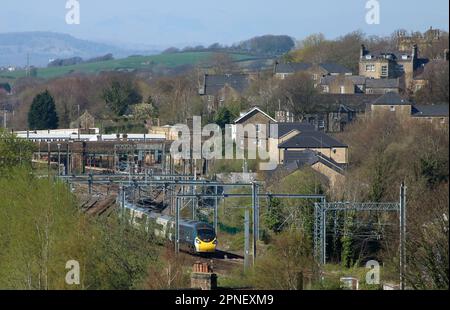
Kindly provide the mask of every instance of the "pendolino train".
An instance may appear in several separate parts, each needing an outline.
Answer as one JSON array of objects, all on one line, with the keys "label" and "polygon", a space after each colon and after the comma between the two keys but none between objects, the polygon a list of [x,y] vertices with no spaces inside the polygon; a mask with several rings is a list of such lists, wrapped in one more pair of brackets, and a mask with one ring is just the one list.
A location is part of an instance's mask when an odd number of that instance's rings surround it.
[{"label": "pendolino train", "polygon": [[[121,216],[125,218],[132,225],[136,227],[140,227],[144,226],[149,233],[153,230],[154,235],[160,238],[175,242],[175,220],[173,217],[167,216],[157,213],[145,208],[139,207],[126,202],[121,211]],[[180,249],[186,250],[192,253],[202,254],[205,253],[215,253],[217,246],[217,238],[216,233],[213,227],[207,223],[197,221],[179,220],[179,241]]]}]

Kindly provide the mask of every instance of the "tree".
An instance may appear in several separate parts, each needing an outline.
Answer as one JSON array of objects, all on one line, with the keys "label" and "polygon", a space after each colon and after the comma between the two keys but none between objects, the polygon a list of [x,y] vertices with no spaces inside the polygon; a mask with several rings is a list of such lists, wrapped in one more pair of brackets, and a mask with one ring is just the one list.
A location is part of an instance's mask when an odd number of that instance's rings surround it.
[{"label": "tree", "polygon": [[28,114],[28,124],[30,129],[37,130],[50,129],[54,129],[58,128],[58,116],[56,110],[54,99],[47,89],[42,93],[38,94],[33,100],[30,110]]},{"label": "tree", "polygon": [[265,223],[267,227],[267,228],[276,233],[278,233],[282,231],[282,227],[281,227],[284,221],[285,217],[283,213],[283,209],[280,200],[276,198],[270,198],[268,210],[266,214],[265,215]]},{"label": "tree", "polygon": [[0,172],[4,173],[4,171],[21,165],[24,166],[31,166],[31,161],[32,155],[35,147],[33,143],[29,141],[22,139],[17,138],[16,136],[1,129],[0,130]]},{"label": "tree", "polygon": [[246,51],[257,54],[264,55],[281,55],[287,53],[295,47],[295,42],[291,37],[284,35],[263,35],[265,36],[255,37],[249,40],[240,43],[237,47]]},{"label": "tree", "polygon": [[251,277],[254,286],[261,289],[294,290],[298,290],[303,289],[303,278],[305,274],[312,274],[315,270],[315,264],[312,255],[311,243],[306,235],[301,232],[293,230],[289,230],[275,237],[274,240],[267,253],[258,260],[255,266],[254,271]]},{"label": "tree", "polygon": [[214,122],[218,125],[223,129],[227,124],[231,124],[234,118],[234,116],[230,110],[225,106],[224,106],[220,108],[219,109],[215,115],[214,120]]},{"label": "tree", "polygon": [[285,102],[289,111],[293,112],[297,117],[303,118],[304,115],[314,111],[314,98],[317,96],[318,92],[314,86],[314,82],[308,74],[303,72],[300,72],[285,79],[280,85],[279,91],[277,95],[281,102]]},{"label": "tree", "polygon": [[425,104],[448,103],[449,101],[449,61],[436,61],[427,65],[426,66],[423,75],[426,80],[427,80],[427,84],[417,92],[414,96],[415,101]]},{"label": "tree", "polygon": [[155,109],[153,105],[151,104],[146,103],[142,103],[140,104],[136,104],[133,108],[133,116],[135,120],[140,121],[146,121],[155,117],[157,117]]},{"label": "tree", "polygon": [[225,53],[216,53],[208,60],[209,64],[213,69],[213,73],[216,74],[222,74],[229,73],[237,70],[237,66],[234,60],[229,54]]},{"label": "tree", "polygon": [[142,101],[142,97],[134,87],[131,83],[127,82],[122,83],[117,80],[113,80],[109,87],[105,88],[103,91],[102,97],[113,112],[117,116],[123,116],[127,111],[130,105],[138,103]]}]

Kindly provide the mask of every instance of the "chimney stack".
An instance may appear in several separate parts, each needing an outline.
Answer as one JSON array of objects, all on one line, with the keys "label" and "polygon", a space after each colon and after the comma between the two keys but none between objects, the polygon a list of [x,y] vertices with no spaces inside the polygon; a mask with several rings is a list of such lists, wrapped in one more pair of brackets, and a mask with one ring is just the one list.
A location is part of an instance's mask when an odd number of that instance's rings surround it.
[{"label": "chimney stack", "polygon": [[360,58],[363,58],[364,57],[366,53],[366,49],[364,44],[361,45],[360,54]]},{"label": "chimney stack", "polygon": [[212,290],[217,289],[217,275],[213,271],[211,267],[208,263],[197,262],[193,265],[193,269],[191,275],[191,289]]},{"label": "chimney stack", "polygon": [[418,58],[418,45],[416,44],[414,44],[412,50],[412,57],[414,60]]}]

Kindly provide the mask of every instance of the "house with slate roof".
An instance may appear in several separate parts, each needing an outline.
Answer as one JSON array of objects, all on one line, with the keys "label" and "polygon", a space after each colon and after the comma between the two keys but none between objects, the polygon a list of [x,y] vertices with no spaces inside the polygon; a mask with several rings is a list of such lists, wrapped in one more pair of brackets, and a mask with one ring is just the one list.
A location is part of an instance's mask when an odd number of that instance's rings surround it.
[{"label": "house with slate roof", "polygon": [[337,94],[361,94],[361,93],[381,95],[390,92],[394,92],[398,93],[402,90],[401,79],[397,78],[375,79],[362,76],[325,76],[320,83],[322,93]]},{"label": "house with slate roof", "polygon": [[316,126],[302,122],[278,122],[258,107],[254,107],[247,112],[241,114],[239,118],[235,120],[233,127],[233,137],[238,145],[245,146],[249,141],[249,133],[245,132],[243,134],[236,131],[236,125],[240,125],[245,126],[252,123],[256,128],[256,135],[251,137],[259,145],[261,137],[259,134],[263,127],[268,134],[265,137],[269,150],[277,152],[276,156],[279,160],[279,169],[285,170],[285,166],[310,166],[317,171],[326,176],[333,182],[340,176],[342,176],[348,163],[348,146],[323,132],[317,130]]},{"label": "house with slate roof", "polygon": [[246,74],[216,74],[218,75],[205,74],[199,88],[199,94],[204,100],[208,109],[211,112],[216,110],[224,104],[225,102],[238,99],[247,90],[250,85],[250,75]]},{"label": "house with slate roof", "polygon": [[449,121],[449,103],[440,104],[416,105],[396,93],[388,93],[373,101],[371,105],[371,113],[393,113],[402,120],[406,120],[411,119],[417,121],[432,123],[438,127],[448,125]]},{"label": "house with slate roof", "polygon": [[409,88],[413,81],[415,71],[428,62],[428,59],[419,58],[419,53],[417,45],[413,45],[410,51],[369,51],[363,44],[360,51],[359,68],[359,75],[374,79],[390,79],[403,78],[404,80],[405,88]]},{"label": "house with slate roof", "polygon": [[352,75],[352,71],[349,69],[339,64],[333,63],[322,63],[318,64],[304,63],[287,63],[281,64],[277,62],[275,64],[274,73],[275,77],[282,80],[290,76],[299,72],[304,72],[311,75],[312,80],[316,81],[316,85],[319,85],[322,78],[326,76],[348,75],[346,76]]}]

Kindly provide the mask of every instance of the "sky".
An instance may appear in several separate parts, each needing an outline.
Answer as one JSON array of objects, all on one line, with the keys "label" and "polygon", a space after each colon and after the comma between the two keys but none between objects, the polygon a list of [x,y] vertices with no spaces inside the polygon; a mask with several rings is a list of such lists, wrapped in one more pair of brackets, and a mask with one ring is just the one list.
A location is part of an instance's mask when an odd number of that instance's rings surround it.
[{"label": "sky", "polygon": [[312,33],[323,33],[329,39],[335,38],[355,30],[361,30],[369,35],[388,35],[398,29],[424,31],[431,27],[449,30],[449,0],[377,0],[380,4],[380,24],[370,25],[366,23],[366,3],[370,0],[206,0],[77,0],[80,4],[80,25],[66,25],[66,0],[1,0],[0,11],[0,32],[47,31],[68,33],[78,38],[125,45],[133,44],[151,46],[181,46],[201,44],[207,45],[217,42],[224,44],[231,44],[255,36],[267,34],[287,34],[297,39],[301,39]]}]

